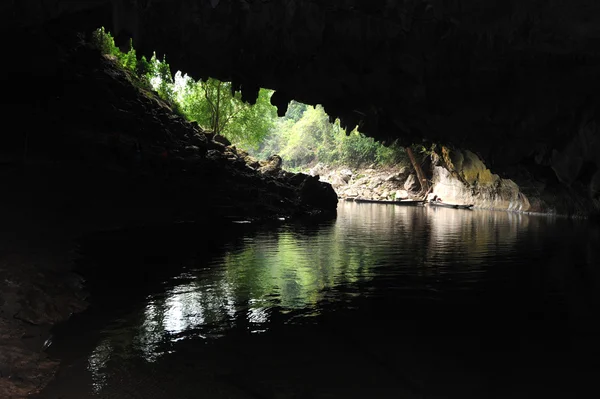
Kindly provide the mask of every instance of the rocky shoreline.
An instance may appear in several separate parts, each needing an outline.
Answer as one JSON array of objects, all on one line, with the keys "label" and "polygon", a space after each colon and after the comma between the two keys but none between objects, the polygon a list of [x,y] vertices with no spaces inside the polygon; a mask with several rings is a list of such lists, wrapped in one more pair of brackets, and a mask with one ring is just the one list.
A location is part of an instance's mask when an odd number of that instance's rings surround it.
[{"label": "rocky shoreline", "polygon": [[[422,167],[425,172],[431,189],[426,198],[436,195],[446,202],[456,204],[473,204],[474,208],[491,210],[510,211],[529,214],[558,215],[580,218],[594,217],[600,205],[573,188],[566,193],[560,184],[552,184],[550,177],[544,180],[536,179],[528,175],[515,181],[493,173],[477,155],[470,151],[439,146],[436,150],[424,157]],[[410,164],[393,167],[376,167],[372,165],[360,168],[332,167],[322,164],[316,164],[307,173],[331,184],[340,199],[347,200],[359,199],[380,201],[421,200],[426,197]]]}]

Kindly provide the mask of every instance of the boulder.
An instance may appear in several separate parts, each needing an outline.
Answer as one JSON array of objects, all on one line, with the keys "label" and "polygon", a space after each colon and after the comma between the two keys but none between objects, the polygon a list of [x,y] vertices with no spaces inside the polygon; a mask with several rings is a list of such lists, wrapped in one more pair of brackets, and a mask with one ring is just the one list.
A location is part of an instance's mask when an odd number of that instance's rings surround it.
[{"label": "boulder", "polygon": [[196,146],[201,147],[206,146],[207,140],[206,136],[202,134],[196,133],[194,133],[190,139],[191,144]]},{"label": "boulder", "polygon": [[414,192],[419,191],[421,187],[415,175],[416,174],[410,174],[406,180],[404,184],[404,189],[410,192]]},{"label": "boulder", "polygon": [[289,184],[296,187],[300,187],[300,185],[310,176],[303,173],[299,173],[293,174],[294,173],[288,174],[286,171],[286,176],[288,184]]},{"label": "boulder", "polygon": [[348,183],[351,179],[353,175],[352,171],[351,171],[348,169],[341,169],[339,173],[339,177],[346,183]]},{"label": "boulder", "polygon": [[260,166],[260,162],[251,156],[248,155],[244,157],[244,160],[247,165],[253,169],[258,169]]},{"label": "boulder", "polygon": [[258,169],[260,173],[269,175],[273,176],[278,175],[281,170],[282,160],[281,156],[275,155],[271,155],[266,161],[262,163],[259,169]]},{"label": "boulder", "polygon": [[225,146],[231,146],[231,142],[224,136],[219,134],[217,134],[211,139],[214,141],[222,144]]},{"label": "boulder", "polygon": [[409,198],[409,193],[405,190],[397,190],[395,193],[395,200],[404,200]]},{"label": "boulder", "polygon": [[330,176],[329,183],[336,188],[338,188],[344,186],[348,184],[348,181],[344,180],[341,176],[337,175]]},{"label": "boulder", "polygon": [[299,197],[302,204],[311,207],[326,209],[331,210],[336,210],[338,199],[337,195],[330,184],[321,182],[316,178],[311,176],[307,176],[300,185],[299,190]]},{"label": "boulder", "polygon": [[309,170],[309,174],[310,176],[314,176],[323,175],[326,171],[326,166],[322,163],[317,163],[314,167]]},{"label": "boulder", "polygon": [[386,179],[386,181],[390,182],[391,181],[396,181],[401,182],[405,181],[410,174],[410,169],[406,167],[403,167],[397,172],[389,175]]}]

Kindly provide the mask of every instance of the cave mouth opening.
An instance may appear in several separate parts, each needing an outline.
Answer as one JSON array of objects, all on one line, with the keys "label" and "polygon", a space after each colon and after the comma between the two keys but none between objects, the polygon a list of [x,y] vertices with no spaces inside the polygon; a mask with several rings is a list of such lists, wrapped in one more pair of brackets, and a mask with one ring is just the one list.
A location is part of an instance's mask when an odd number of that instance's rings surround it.
[{"label": "cave mouth opening", "polygon": [[243,86],[211,77],[195,79],[183,71],[172,72],[166,53],[161,59],[154,51],[149,59],[145,56],[138,56],[132,39],[125,45],[121,43],[102,27],[93,32],[91,42],[103,54],[116,62],[124,69],[133,75],[135,83],[145,90],[152,90],[171,107],[173,111],[207,131],[225,137],[229,142],[258,159],[266,159],[276,154],[281,155],[284,169],[292,171],[307,171],[317,165],[323,165],[359,169],[369,167],[391,167],[399,165],[406,166],[409,161],[404,150],[396,141],[386,145],[366,136],[359,131],[359,126],[349,129],[342,128],[340,120],[329,116],[322,105],[311,106],[294,100],[277,108],[273,103],[277,101],[276,91],[263,88],[251,93]]}]

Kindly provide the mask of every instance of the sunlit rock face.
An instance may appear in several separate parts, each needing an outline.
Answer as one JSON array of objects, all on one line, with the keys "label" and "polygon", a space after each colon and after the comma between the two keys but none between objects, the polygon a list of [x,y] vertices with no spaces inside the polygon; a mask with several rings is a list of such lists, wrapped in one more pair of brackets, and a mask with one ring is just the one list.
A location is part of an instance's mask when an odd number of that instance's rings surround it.
[{"label": "sunlit rock face", "polygon": [[166,53],[172,66],[197,78],[210,76],[233,81],[252,102],[260,86],[278,90],[271,100],[284,112],[290,98],[312,104],[321,103],[332,117],[340,117],[344,126],[361,125],[361,131],[380,139],[402,139],[406,144],[424,139],[473,150],[495,172],[520,184],[533,180],[542,185],[555,178],[561,192],[572,192],[591,209],[598,209],[599,154],[597,125],[600,82],[598,47],[600,40],[600,3],[594,0],[550,1],[518,0],[431,0],[375,1],[343,0],[319,2],[313,0],[267,1],[251,0],[152,0],[95,0],[81,1],[53,0],[42,2],[14,2],[1,6],[5,29],[18,24],[30,26],[55,17],[80,28],[92,29],[101,24],[113,29],[122,42],[132,35],[139,53]]},{"label": "sunlit rock face", "polygon": [[479,208],[497,210],[507,210],[523,212],[534,211],[526,197],[520,193],[519,188],[512,180],[500,178],[494,174],[494,182],[490,184],[477,185],[477,180],[472,184],[466,183],[441,166],[436,166],[434,169],[433,180],[434,182],[433,193],[443,200],[444,202],[458,204],[472,204]]},{"label": "sunlit rock face", "polygon": [[444,202],[462,204],[472,204],[479,208],[499,210],[507,210],[523,212],[547,212],[552,210],[547,207],[543,209],[539,206],[532,206],[528,198],[520,190],[518,185],[510,179],[504,179],[490,171],[477,155],[470,151],[452,150],[442,146],[441,151],[432,153],[432,195],[438,195]]}]

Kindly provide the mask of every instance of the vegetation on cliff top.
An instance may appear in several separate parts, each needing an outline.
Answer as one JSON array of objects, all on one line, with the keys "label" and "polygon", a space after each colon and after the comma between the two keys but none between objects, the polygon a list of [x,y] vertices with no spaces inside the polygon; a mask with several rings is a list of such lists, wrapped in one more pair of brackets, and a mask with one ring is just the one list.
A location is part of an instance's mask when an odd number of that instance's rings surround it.
[{"label": "vegetation on cliff top", "polygon": [[123,52],[116,46],[112,36],[102,28],[94,32],[94,43],[102,53],[113,56],[123,68],[131,72],[145,88],[153,90],[176,111],[205,129],[225,136],[233,143],[248,150],[252,155],[264,159],[273,154],[280,154],[287,169],[300,170],[319,162],[331,165],[343,165],[351,167],[366,165],[388,166],[407,162],[405,150],[394,143],[386,146],[367,137],[356,129],[349,133],[340,126],[339,119],[332,123],[322,106],[315,107],[292,101],[285,116],[278,119],[276,109],[270,102],[273,90],[260,89],[256,103],[252,105],[243,101],[241,93],[229,82],[223,82],[216,79],[196,80],[178,70],[174,76],[164,56],[161,61],[155,54],[149,60],[144,56],[138,58],[132,42],[128,52]]}]

